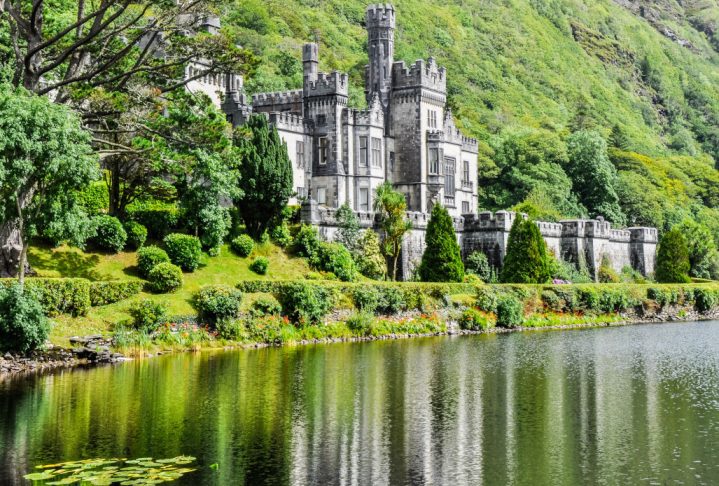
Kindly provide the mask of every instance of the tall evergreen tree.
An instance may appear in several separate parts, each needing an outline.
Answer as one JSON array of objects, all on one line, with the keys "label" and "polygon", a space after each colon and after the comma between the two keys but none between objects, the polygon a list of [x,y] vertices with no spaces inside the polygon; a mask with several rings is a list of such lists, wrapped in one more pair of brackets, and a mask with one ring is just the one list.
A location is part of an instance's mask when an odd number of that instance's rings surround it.
[{"label": "tall evergreen tree", "polygon": [[545,242],[536,224],[530,220],[517,215],[510,231],[506,255],[504,259],[500,280],[504,283],[517,283],[534,284],[547,282],[551,276],[550,260]]},{"label": "tall evergreen tree", "polygon": [[657,254],[657,264],[655,274],[656,280],[661,283],[686,283],[691,281],[688,274],[690,270],[690,263],[688,245],[686,239],[678,228],[674,228],[663,235],[660,242]]},{"label": "tall evergreen tree", "polygon": [[412,223],[406,218],[407,204],[405,196],[401,193],[393,189],[391,182],[385,182],[376,189],[375,194],[374,209],[379,215],[380,228],[382,233],[382,251],[385,256],[391,259],[392,265],[390,273],[392,280],[397,280],[398,261],[401,251],[402,242],[406,233],[412,228]]},{"label": "tall evergreen tree", "polygon": [[258,240],[273,221],[279,218],[293,191],[293,172],[286,145],[282,142],[275,127],[270,126],[265,116],[253,115],[248,121],[243,130],[239,130],[236,135],[236,143],[242,155],[240,188],[243,194],[236,203],[246,226],[247,234]]},{"label": "tall evergreen tree", "polygon": [[426,234],[426,248],[419,269],[419,274],[422,281],[429,282],[461,282],[464,277],[464,267],[452,220],[446,208],[436,203],[432,211]]}]

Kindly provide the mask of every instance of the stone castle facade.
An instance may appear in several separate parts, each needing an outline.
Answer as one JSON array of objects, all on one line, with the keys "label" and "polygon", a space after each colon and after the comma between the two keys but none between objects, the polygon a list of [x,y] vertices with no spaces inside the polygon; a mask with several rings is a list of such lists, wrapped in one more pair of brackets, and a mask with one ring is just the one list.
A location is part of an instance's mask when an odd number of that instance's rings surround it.
[{"label": "stone castle facade", "polygon": [[[244,92],[242,77],[234,74],[204,76],[189,84],[188,89],[205,93],[220,107],[235,126],[243,124],[252,113],[266,114],[286,144],[293,168],[296,197],[292,203],[302,203],[302,220],[318,226],[324,238],[332,239],[338,226],[334,216],[337,209],[346,202],[357,214],[364,228],[376,228],[373,200],[375,188],[387,181],[405,195],[413,228],[403,244],[400,275],[405,279],[410,278],[425,249],[424,237],[432,205],[442,203],[454,219],[459,242],[465,257],[475,250],[484,252],[496,268],[501,266],[506,250],[509,231],[516,214],[511,212],[477,213],[477,141],[462,134],[447,107],[447,72],[431,58],[408,65],[394,59],[395,9],[390,5],[369,5],[366,11],[369,63],[365,68],[365,94],[368,108],[361,110],[349,108],[349,79],[346,73],[319,71],[319,46],[313,42],[303,46],[303,87],[293,91],[254,94],[250,100]],[[607,256],[617,271],[628,265],[644,274],[653,273],[658,231],[653,228],[612,229],[602,218],[595,220],[575,220],[558,223],[537,223],[551,251],[565,260],[584,264],[595,275],[603,256]],[[187,66],[186,75],[191,77],[202,70],[202,64]],[[217,20],[208,20],[206,29],[219,29]]]}]

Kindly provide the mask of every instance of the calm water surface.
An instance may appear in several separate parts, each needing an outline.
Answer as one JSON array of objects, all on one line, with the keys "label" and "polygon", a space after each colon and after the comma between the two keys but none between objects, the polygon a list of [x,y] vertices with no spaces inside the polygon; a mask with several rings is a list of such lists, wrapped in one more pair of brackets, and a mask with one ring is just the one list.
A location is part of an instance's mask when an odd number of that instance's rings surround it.
[{"label": "calm water surface", "polygon": [[177,355],[86,370],[76,370],[0,383],[0,485],[26,484],[21,476],[38,464],[95,457],[170,457],[186,454],[198,457],[200,470],[173,484],[209,485],[260,484],[487,484],[569,485],[584,484],[719,484],[719,322],[709,322],[491,336],[432,338],[383,342]]}]

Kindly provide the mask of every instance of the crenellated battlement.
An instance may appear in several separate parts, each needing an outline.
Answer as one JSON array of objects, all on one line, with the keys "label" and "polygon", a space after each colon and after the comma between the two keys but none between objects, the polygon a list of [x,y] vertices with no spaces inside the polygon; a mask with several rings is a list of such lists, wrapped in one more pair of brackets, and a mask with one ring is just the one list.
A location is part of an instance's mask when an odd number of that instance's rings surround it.
[{"label": "crenellated battlement", "polygon": [[293,91],[264,93],[256,94],[252,96],[252,103],[254,107],[270,106],[301,103],[303,98],[303,90],[291,90]]},{"label": "crenellated battlement", "polygon": [[283,130],[297,132],[304,132],[308,129],[308,125],[304,118],[304,117],[294,114],[286,112],[277,112],[269,114],[269,121],[280,130]]},{"label": "crenellated battlement", "polygon": [[334,71],[331,73],[319,73],[316,81],[307,83],[305,96],[309,97],[316,96],[326,96],[330,95],[349,96],[349,85],[348,74]]},{"label": "crenellated battlement", "polygon": [[396,24],[396,19],[394,7],[390,4],[372,4],[367,7],[365,17],[366,21],[366,25],[368,29],[378,28],[383,29],[394,29]]},{"label": "crenellated battlement", "polygon": [[430,57],[427,61],[422,60],[418,60],[412,65],[408,66],[402,61],[394,63],[392,71],[393,85],[393,89],[412,88],[426,88],[446,94],[446,69],[443,67],[438,67],[434,58]]},{"label": "crenellated battlement", "polygon": [[646,227],[631,227],[626,230],[630,232],[632,242],[654,243],[658,243],[658,231],[656,228]]}]

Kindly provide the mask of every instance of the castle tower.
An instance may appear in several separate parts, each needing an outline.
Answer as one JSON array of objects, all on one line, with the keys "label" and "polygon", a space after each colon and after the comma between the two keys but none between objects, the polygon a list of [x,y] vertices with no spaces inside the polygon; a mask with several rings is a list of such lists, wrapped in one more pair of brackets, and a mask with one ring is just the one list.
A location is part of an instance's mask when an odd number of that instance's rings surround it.
[{"label": "castle tower", "polygon": [[309,83],[317,82],[319,69],[319,48],[317,43],[308,43],[303,46],[303,62],[304,86],[306,90]]},{"label": "castle tower", "polygon": [[387,4],[369,5],[366,11],[366,26],[368,33],[368,44],[369,64],[366,68],[365,90],[368,103],[372,100],[373,94],[377,93],[386,112],[389,104],[392,81],[392,68],[394,61],[394,43],[395,15],[394,6]]}]

